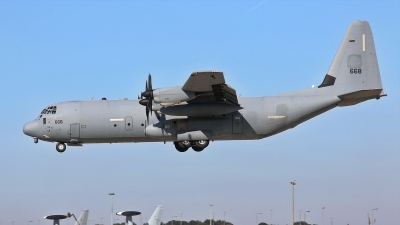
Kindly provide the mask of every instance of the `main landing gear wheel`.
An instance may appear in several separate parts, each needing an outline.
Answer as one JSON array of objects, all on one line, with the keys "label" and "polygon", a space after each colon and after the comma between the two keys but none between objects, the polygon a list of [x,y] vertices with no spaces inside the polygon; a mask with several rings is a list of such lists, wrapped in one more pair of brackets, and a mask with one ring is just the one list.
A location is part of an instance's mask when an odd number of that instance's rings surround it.
[{"label": "main landing gear wheel", "polygon": [[57,143],[56,146],[56,150],[61,153],[65,151],[66,149],[66,145],[63,143]]},{"label": "main landing gear wheel", "polygon": [[180,152],[184,152],[188,150],[191,146],[191,143],[188,141],[177,141],[179,142],[174,142],[175,148]]},{"label": "main landing gear wheel", "polygon": [[192,149],[197,152],[200,152],[201,151],[209,145],[209,141],[207,140],[197,140],[199,141],[194,141],[192,145]]}]

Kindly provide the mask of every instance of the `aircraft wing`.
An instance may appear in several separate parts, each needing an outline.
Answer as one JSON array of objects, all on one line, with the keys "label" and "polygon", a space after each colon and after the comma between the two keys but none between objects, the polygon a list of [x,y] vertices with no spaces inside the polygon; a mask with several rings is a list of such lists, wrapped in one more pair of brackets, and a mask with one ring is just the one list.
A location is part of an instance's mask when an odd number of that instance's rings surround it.
[{"label": "aircraft wing", "polygon": [[223,73],[214,71],[204,71],[200,72],[196,72],[192,73],[182,88],[182,90],[187,91],[202,93],[199,96],[192,100],[188,101],[188,103],[207,103],[211,102],[224,103],[235,105],[239,105],[235,89],[226,84]]}]

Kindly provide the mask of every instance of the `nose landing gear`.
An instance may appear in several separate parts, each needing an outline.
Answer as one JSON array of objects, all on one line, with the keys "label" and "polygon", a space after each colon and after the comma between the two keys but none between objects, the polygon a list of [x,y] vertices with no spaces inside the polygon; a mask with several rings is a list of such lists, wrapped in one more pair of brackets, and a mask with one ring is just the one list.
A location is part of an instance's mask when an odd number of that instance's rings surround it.
[{"label": "nose landing gear", "polygon": [[199,152],[201,151],[209,145],[209,140],[200,140],[196,141],[182,141],[174,142],[175,148],[180,152],[185,152],[191,147],[194,151]]},{"label": "nose landing gear", "polygon": [[60,143],[60,142],[56,144],[56,150],[61,153],[65,151],[66,149],[66,145],[64,143]]}]

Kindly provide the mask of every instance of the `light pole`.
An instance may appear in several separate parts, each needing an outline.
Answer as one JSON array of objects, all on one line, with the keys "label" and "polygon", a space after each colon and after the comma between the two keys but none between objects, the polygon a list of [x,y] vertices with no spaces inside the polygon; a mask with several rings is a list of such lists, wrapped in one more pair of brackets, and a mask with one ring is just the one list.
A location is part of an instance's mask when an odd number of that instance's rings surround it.
[{"label": "light pole", "polygon": [[210,206],[210,225],[212,225],[212,206],[215,204],[209,204]]},{"label": "light pole", "polygon": [[173,220],[174,217],[179,217],[177,216],[172,216],[172,224],[173,225],[174,218]]},{"label": "light pole", "polygon": [[333,221],[332,217],[330,217],[331,219],[331,225],[333,225]]},{"label": "light pole", "polygon": [[101,217],[101,224],[103,224],[102,221],[103,217]]},{"label": "light pole", "polygon": [[260,224],[258,222],[258,215],[263,213],[256,213],[256,225]]},{"label": "light pole", "polygon": [[273,210],[270,210],[270,220],[271,224],[273,224],[272,219],[272,214]]},{"label": "light pole", "polygon": [[306,213],[311,211],[304,211],[304,221],[306,224]]},{"label": "light pole", "polygon": [[[143,220],[147,218],[145,217],[143,217]],[[142,225],[143,225],[143,223],[139,224]],[[142,219],[142,218],[141,217],[141,219]]]},{"label": "light pole", "polygon": [[292,185],[292,225],[294,225],[294,187],[296,184],[296,180],[293,181],[289,183]]},{"label": "light pole", "polygon": [[325,207],[322,207],[322,225],[324,225],[324,211]]},{"label": "light pole", "polygon": [[146,217],[142,217],[142,215],[140,215],[140,225],[143,225],[142,220],[143,219],[147,218]]},{"label": "light pole", "polygon": [[301,219],[302,209],[300,209],[299,214],[299,220],[301,223]]},{"label": "light pole", "polygon": [[226,212],[224,212],[224,225],[225,225],[226,220],[225,217]]},{"label": "light pole", "polygon": [[183,213],[181,213],[180,216],[180,225],[182,225],[182,217]]},{"label": "light pole", "polygon": [[213,222],[213,224],[215,224],[214,217],[216,216],[214,215],[218,213],[213,213],[213,218],[212,216]]},{"label": "light pole", "polygon": [[38,225],[40,225],[40,220],[38,220]]},{"label": "light pole", "polygon": [[111,225],[113,225],[114,220],[113,219],[113,196],[116,194],[113,192],[108,194],[111,196]]},{"label": "light pole", "polygon": [[375,222],[374,216],[373,213],[374,210],[378,210],[378,208],[375,208],[371,210],[372,212],[372,223],[370,224],[374,224]]},{"label": "light pole", "polygon": [[32,221],[28,221],[28,225],[29,225],[30,222],[34,222]]}]

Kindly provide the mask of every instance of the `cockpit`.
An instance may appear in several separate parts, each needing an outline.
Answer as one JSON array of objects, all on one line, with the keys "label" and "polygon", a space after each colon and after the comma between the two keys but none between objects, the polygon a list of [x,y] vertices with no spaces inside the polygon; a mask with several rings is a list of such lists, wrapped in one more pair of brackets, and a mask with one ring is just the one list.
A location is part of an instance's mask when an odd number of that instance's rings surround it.
[{"label": "cockpit", "polygon": [[43,109],[39,118],[41,118],[43,114],[56,114],[57,110],[57,106],[49,105],[51,106],[46,107],[48,108]]}]

